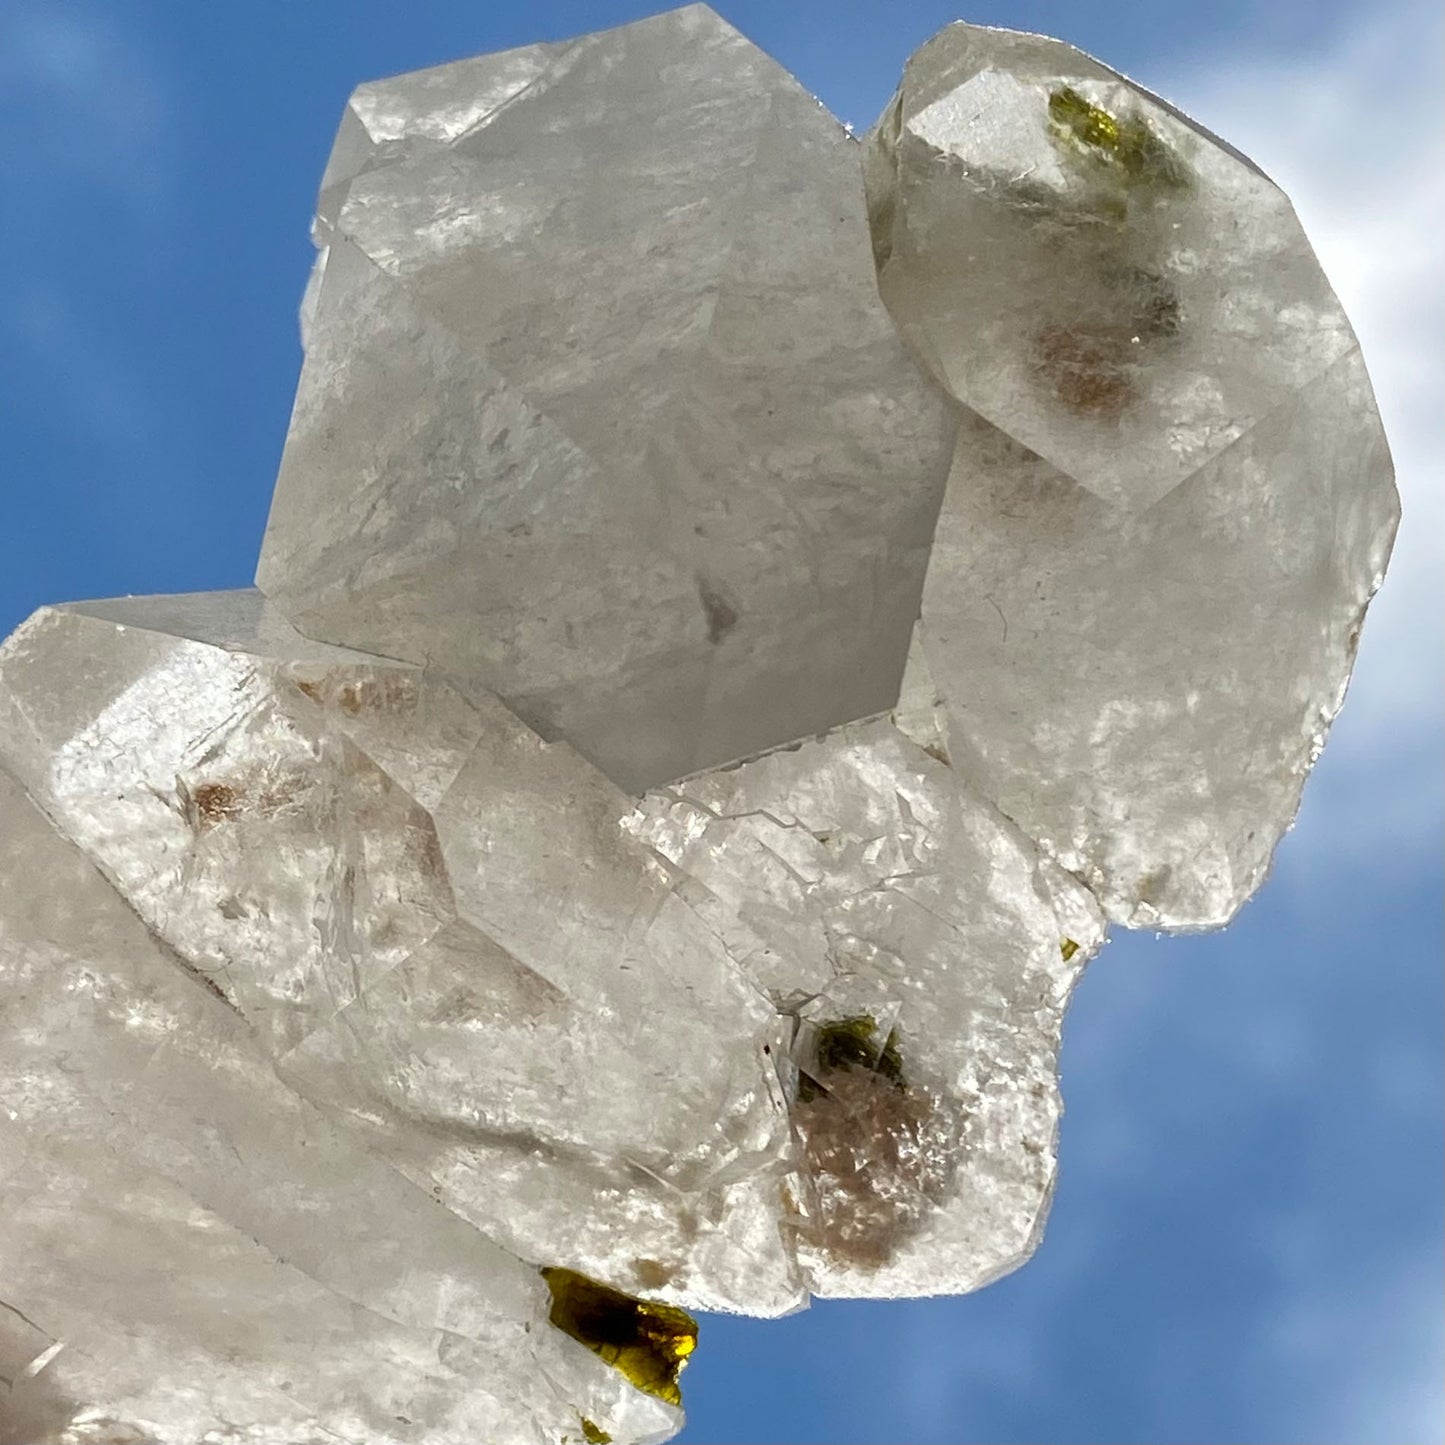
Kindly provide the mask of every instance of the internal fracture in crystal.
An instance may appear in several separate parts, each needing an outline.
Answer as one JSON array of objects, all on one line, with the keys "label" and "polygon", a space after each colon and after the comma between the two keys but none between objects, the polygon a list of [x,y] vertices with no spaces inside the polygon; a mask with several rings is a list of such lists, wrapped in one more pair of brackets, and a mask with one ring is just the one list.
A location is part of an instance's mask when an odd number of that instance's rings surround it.
[{"label": "internal fracture in crystal", "polygon": [[1357,344],[1282,195],[1252,163],[1156,97],[1058,41],[956,24],[925,45],[861,146],[787,74],[703,5],[614,30],[361,85],[347,106],[316,204],[317,261],[301,310],[307,352],[255,589],[42,607],[0,650],[0,1445],[247,1440],[256,1445],[657,1442],[674,1433],[699,1308],[778,1316],[819,1297],[920,1295],[975,1290],[1024,1261],[1039,1241],[1057,1175],[1060,1028],[1072,989],[1114,922],[1169,930],[1220,925],[1260,884],[1338,706],[1398,517],[1387,452]]}]

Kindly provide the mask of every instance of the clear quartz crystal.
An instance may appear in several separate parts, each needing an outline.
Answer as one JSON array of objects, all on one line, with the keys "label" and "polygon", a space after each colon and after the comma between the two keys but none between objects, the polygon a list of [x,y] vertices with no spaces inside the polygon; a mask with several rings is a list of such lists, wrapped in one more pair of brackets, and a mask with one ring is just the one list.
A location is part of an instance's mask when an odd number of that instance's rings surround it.
[{"label": "clear quartz crystal", "polygon": [[[1059,1026],[1071,984],[1104,935],[1094,900],[900,725],[881,718],[630,798],[564,743],[544,743],[498,701],[467,703],[421,668],[306,640],[254,590],[43,608],[0,648],[0,757],[6,770],[7,897],[37,902],[0,911],[6,984],[21,996],[7,1086],[31,1101],[16,1117],[16,1161],[48,1160],[59,1144],[42,1107],[79,1061],[101,1096],[63,1107],[83,1124],[67,1168],[106,1138],[137,1214],[134,1261],[207,1248],[212,1233],[234,1230],[331,1299],[407,1327],[446,1329],[493,1352],[473,1415],[418,1408],[396,1439],[440,1441],[521,1409],[537,1369],[554,1384],[533,1423],[582,1418],[621,1439],[668,1426],[667,1406],[590,1367],[587,1353],[539,1324],[538,1265],[574,1270],[624,1292],[696,1307],[777,1315],[820,1295],[931,1294],[975,1288],[1021,1261],[1036,1243],[1054,1180]],[[172,1399],[174,1370],[143,1389],[97,1344],[68,1357],[70,1393],[33,1411],[99,1398],[179,1443],[207,1408],[233,1426],[301,1431],[291,1416],[236,1402],[233,1373],[213,1377],[206,1400]],[[318,1350],[307,1367],[318,1393],[301,1415],[307,1427],[388,1439],[374,1412],[350,1416],[352,1367]],[[42,1276],[8,1302],[41,1332],[24,1349],[72,1340],[69,1314],[49,1308]],[[95,1260],[65,1258],[23,1229],[10,1237],[83,1291]],[[273,1286],[242,1265],[223,1288],[257,1311]],[[865,1018],[876,1048],[840,1055],[828,1034]],[[110,1203],[83,1235],[114,1249]],[[195,1241],[173,1217],[182,1203],[205,1215]],[[100,990],[107,1007],[74,1013],[74,990]],[[259,1382],[281,1361],[246,1357]]]},{"label": "clear quartz crystal", "polygon": [[350,102],[321,193],[317,272],[303,313],[307,352],[256,581],[307,634],[436,667],[465,693],[493,692],[543,737],[564,739],[627,790],[639,790],[893,705],[947,468],[953,416],[906,351],[879,300],[858,193],[858,144],[795,80],[701,4],[568,44],[531,48],[361,87]]},{"label": "clear quartz crystal", "polygon": [[0,1188],[4,1201],[4,1401],[0,1437],[11,1445],[50,1441],[196,1442],[204,1439],[285,1442],[495,1439],[553,1442],[575,1425],[579,1408],[623,1439],[666,1433],[675,1412],[638,1392],[581,1347],[544,1327],[547,1294],[540,1276],[376,1158],[340,1117],[322,1113],[280,1081],[254,1028],[146,925],[82,849],[65,839],[9,773],[0,772],[0,957],[6,1004],[0,1025]]},{"label": "clear quartz crystal", "polygon": [[[848,727],[734,768],[699,775],[648,794],[626,826],[692,879],[697,908],[716,922],[744,973],[793,1023],[793,1052],[784,1070],[801,1157],[785,1201],[810,1289],[828,1296],[928,1295],[974,1290],[1028,1257],[1043,1223],[1054,1180],[1059,1028],[1072,983],[1104,938],[1103,919],[1093,898],[993,809],[974,796],[949,767],[884,719]],[[864,1035],[862,1060],[852,1048],[839,1055],[836,1033],[847,1022]]]},{"label": "clear quartz crystal", "polygon": [[1367,604],[1383,575],[1399,514],[1389,455],[1358,345],[1284,195],[1248,160],[1172,108],[1066,44],[1041,37],[955,23],[910,59],[898,92],[865,142],[864,174],[881,295],[916,355],[964,409],[925,588],[909,693],[933,690],[946,751],[982,792],[1095,892],[1114,921],[1165,930],[1223,925],[1260,884],[1344,693]]},{"label": "clear quartz crystal", "polygon": [[[256,628],[259,593],[201,594],[197,612],[231,609],[237,621],[215,645],[148,629],[152,599],[43,611],[11,639],[2,669],[11,714],[2,747],[19,779],[193,976],[245,1018],[283,1078],[305,1096],[349,1116],[406,1176],[523,1257],[589,1271],[638,1290],[637,1258],[667,1261],[671,1297],[696,1306],[777,1314],[802,1300],[757,1185],[737,1176],[739,1158],[778,1159],[787,1130],[760,1064],[779,1027],[772,1009],[738,974],[721,942],[675,894],[668,871],[616,826],[631,802],[564,744],[545,745],[499,705],[476,709],[414,668],[310,644],[275,622]],[[72,700],[52,689],[56,671],[82,676],[92,656],[107,658],[107,675]],[[387,754],[408,758],[430,806],[413,796]],[[185,617],[185,599],[165,599],[166,609]]]},{"label": "clear quartz crystal", "polygon": [[962,1293],[1017,1267],[1039,1242],[1056,1175],[1059,1032],[1071,989],[1113,921],[1171,928],[1221,924],[1258,885],[1337,707],[1397,518],[1388,458],[1357,346],[1282,196],[1247,159],[1088,57],[1044,38],[952,25],[913,57],[895,100],[861,148],[791,77],[702,5],[611,31],[364,84],[348,104],[320,190],[302,324],[308,350],[255,589],[42,607],[0,650],[0,1445],[412,1445],[663,1441],[679,1427],[677,1375],[697,1339],[685,1307],[778,1316],[812,1297]]}]

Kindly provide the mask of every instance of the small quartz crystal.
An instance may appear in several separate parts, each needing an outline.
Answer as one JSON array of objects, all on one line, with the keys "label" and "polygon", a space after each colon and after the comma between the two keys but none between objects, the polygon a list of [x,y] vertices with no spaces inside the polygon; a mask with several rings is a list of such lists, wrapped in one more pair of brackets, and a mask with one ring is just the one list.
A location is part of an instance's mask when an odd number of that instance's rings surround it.
[{"label": "small quartz crystal", "polygon": [[0,650],[0,1445],[607,1445],[658,1443],[675,1432],[700,1309],[777,1317],[812,1299],[969,1292],[1022,1263],[1040,1240],[1056,1177],[1060,1030],[1071,991],[1113,922],[1173,929],[1223,924],[1260,883],[1341,697],[1398,515],[1386,449],[1357,344],[1282,195],[1252,164],[1161,101],[1060,42],[957,24],[918,51],[886,113],[862,144],[731,26],[701,4],[603,33],[361,85],[346,108],[316,206],[317,263],[301,309],[306,358],[254,589],[43,606]]}]

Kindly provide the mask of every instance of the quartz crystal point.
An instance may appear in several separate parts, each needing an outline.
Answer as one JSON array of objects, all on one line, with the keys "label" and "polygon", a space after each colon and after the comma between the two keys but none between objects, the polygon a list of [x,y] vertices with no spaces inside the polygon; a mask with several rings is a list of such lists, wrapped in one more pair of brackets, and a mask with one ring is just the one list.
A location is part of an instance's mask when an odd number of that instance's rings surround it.
[{"label": "quartz crystal point", "polygon": [[1171,928],[1222,923],[1259,883],[1337,705],[1396,522],[1388,460],[1357,346],[1282,197],[1248,161],[1095,62],[1053,41],[954,25],[921,50],[865,147],[714,13],[699,5],[614,31],[362,85],[347,107],[317,203],[317,262],[302,308],[307,355],[255,589],[42,607],[0,651],[0,1445],[426,1445],[662,1441],[680,1425],[678,1375],[698,1337],[687,1307],[776,1315],[824,1297],[971,1291],[1022,1262],[1038,1241],[1055,1181],[1060,1026],[1071,989],[1113,920]]},{"label": "quartz crystal point", "polygon": [[6,644],[0,755],[32,797],[98,866],[164,947],[242,1018],[285,1080],[309,1099],[351,1118],[369,1145],[425,1190],[525,1259],[582,1269],[624,1289],[661,1282],[639,1260],[665,1261],[672,1296],[692,1305],[778,1314],[803,1302],[769,1202],[768,1161],[780,1162],[788,1134],[763,1064],[782,1031],[774,1010],[740,975],[719,937],[680,899],[659,860],[617,826],[633,804],[565,745],[544,745],[498,704],[478,709],[411,667],[306,642],[251,591],[43,610]]},{"label": "quartz crystal point", "polygon": [[1357,343],[1284,195],[1251,162],[1164,103],[1061,41],[955,23],[921,48],[864,148],[867,200],[881,294],[916,356],[964,409],[930,564],[908,688],[934,692],[946,753],[989,798],[1095,892],[1114,921],[1167,930],[1223,925],[1260,884],[1344,694],[1366,605],[1382,577],[1399,514],[1389,455]]},{"label": "quartz crystal point", "polygon": [[305,311],[306,357],[256,581],[308,635],[435,667],[464,693],[493,692],[543,737],[565,739],[623,788],[640,789],[889,708],[895,701],[949,459],[953,420],[880,307],[859,200],[857,143],[795,80],[701,4],[568,44],[534,47],[360,87],[348,107],[322,187],[315,235],[321,250]]}]

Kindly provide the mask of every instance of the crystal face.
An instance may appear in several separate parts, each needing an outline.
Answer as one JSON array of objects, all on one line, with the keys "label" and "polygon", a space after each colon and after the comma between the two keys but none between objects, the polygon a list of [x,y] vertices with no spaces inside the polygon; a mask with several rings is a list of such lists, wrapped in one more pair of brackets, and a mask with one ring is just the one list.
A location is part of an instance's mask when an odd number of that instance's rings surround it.
[{"label": "crystal face", "polygon": [[1221,924],[1259,884],[1338,704],[1397,519],[1388,458],[1357,346],[1282,196],[1250,163],[1158,100],[1057,41],[954,25],[913,57],[896,100],[861,147],[768,58],[701,5],[599,35],[466,61],[360,87],[347,107],[317,200],[317,263],[302,309],[307,355],[255,589],[43,607],[0,646],[0,1374],[0,1445],[660,1441],[675,1431],[697,1309],[779,1316],[811,1299],[972,1291],[1026,1260],[1041,1235],[1055,1180],[1060,1028],[1072,988],[1113,922],[1175,929]]},{"label": "crystal face", "polygon": [[1283,195],[1255,166],[1164,103],[1061,41],[959,24],[947,27],[911,57],[892,103],[868,138],[868,204],[881,291],[903,334],[947,392],[1108,505],[1145,511],[1355,349],[1355,339]]},{"label": "crystal face", "polygon": [[631,792],[892,706],[943,488],[954,421],[881,309],[858,201],[857,143],[791,76],[701,5],[568,44],[531,48],[359,88],[351,102],[322,188],[305,363],[256,580],[306,634],[435,667],[464,693],[493,692],[544,738],[565,740]]},{"label": "crystal face", "polygon": [[1382,577],[1399,515],[1390,459],[1358,346],[1285,197],[1252,163],[1161,101],[1060,41],[959,24],[947,27],[910,60],[897,94],[866,141],[864,171],[881,295],[918,358],[964,408],[925,588],[910,688],[931,694],[948,755],[994,803],[1095,892],[1114,921],[1167,930],[1223,925],[1259,885],[1344,693],[1367,604]]}]

